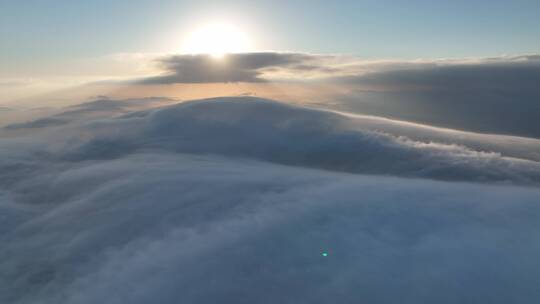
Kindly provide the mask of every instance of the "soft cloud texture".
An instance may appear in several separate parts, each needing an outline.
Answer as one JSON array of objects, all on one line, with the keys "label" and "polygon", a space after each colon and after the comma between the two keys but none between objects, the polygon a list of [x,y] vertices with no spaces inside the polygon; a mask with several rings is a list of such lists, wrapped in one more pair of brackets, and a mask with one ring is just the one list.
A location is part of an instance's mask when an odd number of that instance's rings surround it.
[{"label": "soft cloud texture", "polygon": [[149,84],[197,83],[230,82],[262,82],[267,80],[261,77],[263,73],[270,71],[275,71],[280,69],[293,70],[309,70],[323,68],[316,62],[319,56],[296,53],[287,53],[262,52],[258,53],[248,53],[228,54],[223,58],[216,58],[209,55],[202,54],[198,55],[178,55],[161,58],[159,62],[164,70],[165,74],[161,76],[152,77],[142,81],[142,83]]},{"label": "soft cloud texture", "polygon": [[[433,141],[426,133],[421,141],[406,137],[407,133],[418,132],[395,132],[395,128],[379,121],[366,122],[363,117],[345,116],[331,112],[292,106],[263,99],[248,97],[235,97],[188,102],[152,110],[128,113],[111,118],[95,119],[87,113],[93,114],[102,107],[112,110],[122,102],[110,100],[89,103],[53,117],[71,117],[78,112],[85,119],[83,124],[73,125],[65,132],[69,139],[53,157],[67,160],[106,159],[116,158],[146,149],[155,149],[180,153],[213,154],[254,159],[288,165],[319,168],[348,172],[423,177],[446,180],[481,181],[493,181],[532,184],[540,183],[540,167],[536,161],[538,156],[532,152],[526,155],[504,149],[497,150],[498,144],[486,140],[472,144],[470,148],[464,145],[476,141],[472,139],[457,144],[446,136],[447,143]],[[61,124],[48,124],[50,117],[29,123],[7,126],[8,130]],[[521,148],[531,147],[530,143],[521,143]],[[538,142],[533,142],[532,147],[538,147]]]},{"label": "soft cloud texture", "polygon": [[252,97],[236,97],[194,101],[156,108],[162,99],[120,100],[102,99],[65,110],[69,121],[61,125],[30,125],[0,130],[0,269],[0,302],[20,304],[35,303],[271,303],[459,303],[529,303],[537,301],[540,270],[536,258],[540,252],[539,164],[535,150],[538,140],[456,132],[377,118],[310,109]]},{"label": "soft cloud texture", "polygon": [[[103,162],[81,162],[62,169],[56,176],[35,178],[19,184],[31,186],[36,198],[24,207],[6,198],[2,206],[10,216],[0,252],[1,300],[11,303],[178,303],[252,302],[265,303],[326,303],[330,302],[411,303],[434,301],[440,303],[478,303],[530,303],[539,298],[536,278],[539,271],[535,258],[540,252],[540,241],[537,234],[540,211],[537,204],[538,190],[529,189],[440,183],[426,181],[346,175],[204,156],[145,153]],[[321,257],[321,252],[329,252],[329,258]]]},{"label": "soft cloud texture", "polygon": [[416,66],[392,69],[355,76],[344,77],[337,80],[353,88],[349,95],[339,97],[342,108],[346,110],[397,118],[453,128],[477,131],[486,133],[507,134],[540,138],[540,127],[537,122],[540,118],[540,61],[537,55],[505,58],[492,58],[477,62],[428,65],[423,64]]},{"label": "soft cloud texture", "polygon": [[[484,58],[422,60],[399,61],[395,60],[362,60],[351,56],[266,52],[230,54],[220,59],[205,55],[182,55],[161,57],[158,62],[164,74],[143,79],[139,83],[156,85],[160,84],[213,83],[303,83],[307,86],[316,85],[331,87],[334,93],[322,95],[317,102],[332,108],[362,114],[368,114],[475,132],[511,135],[540,138],[540,130],[536,121],[540,119],[540,90],[537,85],[540,81],[540,60],[538,55],[507,56]],[[318,98],[315,89],[312,98]]]},{"label": "soft cloud texture", "polygon": [[46,117],[42,117],[37,119],[23,122],[8,124],[2,128],[9,130],[25,129],[42,128],[46,127],[64,125],[74,121],[78,121],[82,119],[87,119],[103,117],[108,117],[112,115],[117,115],[143,108],[149,108],[173,102],[170,98],[154,97],[133,99],[117,100],[110,99],[106,96],[100,96],[95,100],[81,104],[70,106],[59,111],[59,113]]},{"label": "soft cloud texture", "polygon": [[540,59],[539,55],[506,56],[485,58],[418,60],[403,61],[393,60],[365,60],[350,56],[276,52],[256,52],[252,53],[237,53],[227,54],[220,59],[207,54],[162,56],[155,59],[163,75],[145,79],[141,83],[154,84],[231,82],[262,82],[274,79],[287,80],[300,80],[313,79],[352,84],[370,85],[385,88],[422,89],[453,88],[488,88],[515,89],[516,85],[532,89],[537,81]]}]

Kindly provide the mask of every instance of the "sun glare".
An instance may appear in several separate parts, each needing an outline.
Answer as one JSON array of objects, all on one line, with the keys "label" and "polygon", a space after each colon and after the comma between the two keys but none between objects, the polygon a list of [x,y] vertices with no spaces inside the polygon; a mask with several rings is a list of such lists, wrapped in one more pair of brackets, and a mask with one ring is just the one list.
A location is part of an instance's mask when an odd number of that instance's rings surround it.
[{"label": "sun glare", "polygon": [[183,44],[182,51],[188,54],[209,54],[217,58],[222,57],[224,54],[231,53],[247,52],[252,50],[252,45],[248,36],[245,32],[234,26],[226,24],[210,24],[194,31],[187,36]]}]

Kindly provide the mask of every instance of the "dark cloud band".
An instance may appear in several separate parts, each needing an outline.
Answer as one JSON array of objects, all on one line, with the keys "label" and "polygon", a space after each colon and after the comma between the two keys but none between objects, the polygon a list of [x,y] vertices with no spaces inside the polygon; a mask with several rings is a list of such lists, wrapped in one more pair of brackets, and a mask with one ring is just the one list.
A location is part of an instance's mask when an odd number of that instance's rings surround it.
[{"label": "dark cloud band", "polygon": [[260,76],[266,70],[279,69],[308,69],[314,67],[303,64],[312,60],[310,55],[294,53],[286,53],[262,52],[260,53],[228,54],[223,58],[218,59],[208,55],[184,55],[172,56],[160,59],[159,62],[164,71],[164,75],[148,78],[141,83],[150,84],[199,83],[240,82],[262,82],[266,80]]}]

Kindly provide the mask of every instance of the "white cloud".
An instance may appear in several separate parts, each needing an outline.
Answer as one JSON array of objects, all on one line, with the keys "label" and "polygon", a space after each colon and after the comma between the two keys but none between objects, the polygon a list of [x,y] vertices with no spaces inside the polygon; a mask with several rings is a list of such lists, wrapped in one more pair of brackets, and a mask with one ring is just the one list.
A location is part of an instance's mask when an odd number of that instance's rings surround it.
[{"label": "white cloud", "polygon": [[[529,139],[512,138],[512,146],[498,141],[499,137],[449,131],[360,116],[347,116],[247,97],[204,100],[139,111],[148,100],[94,102],[66,110],[70,121],[62,125],[2,130],[0,134],[0,281],[0,302],[13,303],[217,303],[414,303],[425,302],[448,303],[530,303],[539,299],[537,257],[540,253],[538,189],[540,167],[533,154],[522,152],[539,143]],[[517,155],[521,152],[530,158],[507,157],[508,152]],[[454,180],[458,182],[443,182],[430,179]],[[369,173],[401,176],[365,175]]]},{"label": "white cloud", "polygon": [[[58,176],[41,177],[50,185],[42,188],[34,183],[35,200],[27,203],[32,207],[14,223],[4,223],[12,229],[3,238],[6,245],[0,251],[2,300],[12,303],[146,303],[153,301],[168,303],[183,301],[194,303],[234,302],[238,300],[292,303],[316,303],[358,301],[389,303],[398,300],[409,303],[427,300],[451,303],[457,293],[464,304],[480,300],[502,303],[508,300],[525,303],[535,299],[536,283],[529,280],[538,273],[535,258],[540,251],[539,240],[534,231],[538,230],[538,189],[458,184],[340,174],[215,157],[148,152],[108,161],[78,163],[62,170]],[[329,252],[329,257],[322,257],[320,252]]]}]

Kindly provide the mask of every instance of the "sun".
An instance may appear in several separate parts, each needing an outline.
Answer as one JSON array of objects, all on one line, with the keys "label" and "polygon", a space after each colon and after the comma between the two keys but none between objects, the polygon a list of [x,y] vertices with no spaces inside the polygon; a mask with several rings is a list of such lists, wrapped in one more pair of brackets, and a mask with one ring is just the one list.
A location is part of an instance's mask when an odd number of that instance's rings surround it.
[{"label": "sun", "polygon": [[248,52],[252,50],[253,46],[247,34],[239,28],[229,24],[217,23],[207,25],[196,30],[189,34],[184,41],[182,48],[182,53],[193,54],[208,54],[214,57],[219,58],[228,53],[235,53]]}]

